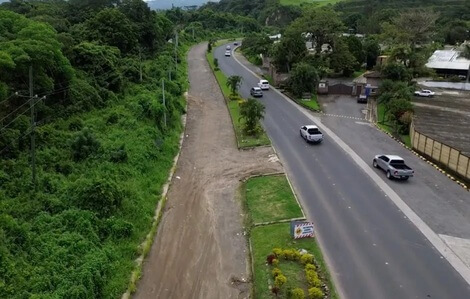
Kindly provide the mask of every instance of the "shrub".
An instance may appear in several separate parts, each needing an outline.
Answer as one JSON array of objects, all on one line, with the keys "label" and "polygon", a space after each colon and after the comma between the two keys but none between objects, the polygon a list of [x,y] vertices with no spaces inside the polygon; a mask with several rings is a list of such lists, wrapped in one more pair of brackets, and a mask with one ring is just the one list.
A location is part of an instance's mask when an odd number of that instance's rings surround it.
[{"label": "shrub", "polygon": [[270,266],[272,263],[272,262],[275,258],[276,257],[272,254],[271,254],[267,256],[267,262]]},{"label": "shrub", "polygon": [[71,145],[73,159],[77,161],[82,160],[92,155],[97,153],[99,148],[100,148],[100,144],[98,140],[94,136],[89,129],[85,128],[82,132],[80,132]]},{"label": "shrub", "polygon": [[319,286],[319,283],[318,285],[319,281],[321,286],[321,281],[319,280],[317,272],[312,270],[307,270],[305,271],[306,275],[306,278],[309,285],[314,286]]},{"label": "shrub", "polygon": [[281,288],[287,281],[287,278],[282,274],[280,274],[275,277],[275,281],[274,283],[275,287]]},{"label": "shrub", "polygon": [[322,299],[324,296],[324,294],[321,289],[320,289],[316,287],[313,287],[308,289],[309,298],[312,299]]},{"label": "shrub", "polygon": [[293,260],[298,261],[299,261],[302,255],[300,253],[297,249],[291,249],[293,253]]},{"label": "shrub", "polygon": [[75,118],[71,121],[70,122],[68,127],[70,131],[78,131],[82,129],[83,128],[83,124],[82,120],[78,118]]},{"label": "shrub", "polygon": [[102,216],[108,216],[117,209],[120,208],[125,196],[123,191],[112,179],[99,178],[85,181],[82,180],[77,183],[78,185],[74,191],[77,195],[76,203],[80,208],[93,211]]},{"label": "shrub", "polygon": [[134,227],[132,223],[125,221],[121,219],[117,219],[114,217],[112,217],[108,219],[107,218],[102,229],[101,230],[101,234],[105,236],[106,237],[111,237],[115,239],[118,239],[130,237],[133,231]]},{"label": "shrub", "polygon": [[240,106],[240,119],[244,119],[244,130],[247,134],[252,136],[256,136],[259,130],[259,124],[260,120],[264,118],[265,107],[262,103],[257,101],[254,99],[250,98]]},{"label": "shrub", "polygon": [[305,265],[306,264],[313,264],[314,260],[313,255],[311,254],[305,253],[307,254],[303,254],[300,259],[301,263]]},{"label": "shrub", "polygon": [[295,299],[303,299],[305,298],[305,294],[303,289],[299,288],[296,288],[291,291],[290,298]]},{"label": "shrub", "polygon": [[273,267],[274,266],[278,266],[279,264],[279,260],[277,259],[273,259],[272,262]]},{"label": "shrub", "polygon": [[230,96],[229,94],[229,100],[232,101],[239,101],[241,99],[239,95],[235,94],[231,94]]},{"label": "shrub", "polygon": [[282,256],[282,249],[280,248],[274,248],[273,251],[274,255],[278,258]]},{"label": "shrub", "polygon": [[291,249],[287,249],[283,250],[283,256],[285,260],[293,260],[294,253],[293,252]]},{"label": "shrub", "polygon": [[219,59],[215,58],[213,59],[213,63],[216,69],[218,68],[219,64],[218,65],[218,60]]},{"label": "shrub", "polygon": [[316,266],[314,264],[308,263],[307,265],[306,263],[305,270],[307,271],[311,270],[316,271]]},{"label": "shrub", "polygon": [[106,123],[109,125],[110,124],[116,124],[119,120],[119,116],[116,112],[114,112],[112,113],[108,116]]},{"label": "shrub", "polygon": [[118,148],[111,152],[111,156],[110,160],[115,163],[126,162],[128,158],[127,152],[125,148],[125,145],[123,144]]},{"label": "shrub", "polygon": [[274,286],[274,287],[271,288],[271,292],[277,296],[280,292],[280,288]]},{"label": "shrub", "polygon": [[272,270],[272,274],[275,279],[277,276],[282,274],[282,272],[279,268],[275,268]]}]

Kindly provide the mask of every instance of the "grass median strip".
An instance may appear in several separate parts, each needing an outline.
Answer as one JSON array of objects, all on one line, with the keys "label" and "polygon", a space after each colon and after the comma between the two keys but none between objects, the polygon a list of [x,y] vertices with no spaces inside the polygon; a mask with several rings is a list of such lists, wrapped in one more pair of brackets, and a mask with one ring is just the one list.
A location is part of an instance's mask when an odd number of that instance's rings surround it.
[{"label": "grass median strip", "polygon": [[[290,233],[290,223],[275,223],[273,224],[257,226],[250,229],[250,241],[252,250],[253,276],[253,297],[258,299],[275,298],[273,291],[278,292],[276,298],[292,298],[294,292],[303,292],[307,298],[339,298],[333,284],[322,254],[316,240],[311,238],[307,239],[294,240]],[[245,205],[250,223],[277,221],[304,216],[296,200],[285,176],[281,175],[273,175],[250,178],[242,186],[245,197]],[[314,267],[319,287],[312,287],[312,280],[308,278],[306,270],[307,266],[299,252],[303,249],[313,256],[314,261],[310,267]],[[273,272],[280,271],[286,280],[280,287],[276,290],[276,280]],[[327,297],[307,296],[313,289],[323,292]],[[275,255],[274,251],[278,251],[275,264],[267,261]]]},{"label": "grass median strip", "polygon": [[229,100],[230,90],[226,85],[227,79],[223,72],[215,68],[213,52],[211,52],[206,54],[207,60],[214,73],[228,106],[234,128],[236,134],[238,146],[240,148],[245,148],[257,146],[270,145],[270,141],[264,130],[257,135],[259,136],[251,136],[243,133],[243,123],[240,118],[240,108],[238,102]]},{"label": "grass median strip", "polygon": [[254,224],[271,221],[276,221],[294,218],[298,218],[303,216],[302,212],[294,197],[290,187],[284,175],[280,175],[276,176],[264,176],[252,178],[246,182],[246,201],[248,210]]}]

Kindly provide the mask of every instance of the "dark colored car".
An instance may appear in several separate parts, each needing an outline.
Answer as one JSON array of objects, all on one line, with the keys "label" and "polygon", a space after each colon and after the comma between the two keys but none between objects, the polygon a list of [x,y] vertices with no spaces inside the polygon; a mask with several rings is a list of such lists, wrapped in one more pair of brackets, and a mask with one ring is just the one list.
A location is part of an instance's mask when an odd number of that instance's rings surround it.
[{"label": "dark colored car", "polygon": [[252,87],[250,91],[251,96],[256,97],[262,97],[263,95],[263,90],[262,92],[261,88],[257,87]]},{"label": "dark colored car", "polygon": [[367,103],[367,96],[365,95],[359,95],[357,98],[357,103]]}]

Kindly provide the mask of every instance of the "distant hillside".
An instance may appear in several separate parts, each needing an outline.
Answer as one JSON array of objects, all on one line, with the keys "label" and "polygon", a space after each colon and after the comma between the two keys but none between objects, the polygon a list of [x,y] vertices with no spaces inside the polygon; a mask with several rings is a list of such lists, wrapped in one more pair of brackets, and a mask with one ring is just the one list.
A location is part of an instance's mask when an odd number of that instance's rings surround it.
[{"label": "distant hillside", "polygon": [[147,1],[150,8],[155,10],[166,9],[171,9],[173,5],[175,7],[194,6],[192,5],[200,6],[206,3],[211,1],[214,2],[218,2],[218,0],[155,0],[153,1]]}]

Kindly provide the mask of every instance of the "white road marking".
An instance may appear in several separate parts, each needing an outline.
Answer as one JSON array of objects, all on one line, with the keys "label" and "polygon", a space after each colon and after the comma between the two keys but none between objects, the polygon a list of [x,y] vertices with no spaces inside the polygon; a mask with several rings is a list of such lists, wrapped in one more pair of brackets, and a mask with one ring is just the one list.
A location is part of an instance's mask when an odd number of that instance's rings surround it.
[{"label": "white road marking", "polygon": [[[347,153],[358,166],[363,169],[368,176],[385,192],[392,201],[410,220],[420,231],[426,238],[446,259],[459,274],[463,277],[466,282],[470,285],[470,269],[435,232],[413,211],[385,181],[376,173],[372,169],[366,162],[332,131],[323,124],[319,118],[312,115],[305,109],[296,104],[275,88],[270,89],[280,95],[285,100],[301,112],[308,118],[316,123],[319,128],[320,128]],[[261,80],[261,77],[256,74],[234,57],[235,61],[253,75]]]}]

